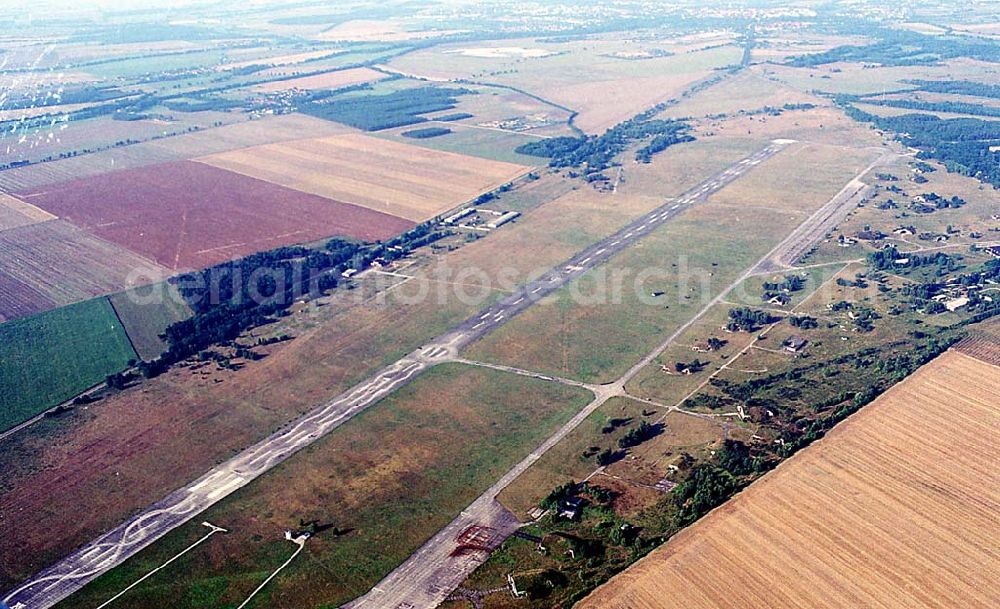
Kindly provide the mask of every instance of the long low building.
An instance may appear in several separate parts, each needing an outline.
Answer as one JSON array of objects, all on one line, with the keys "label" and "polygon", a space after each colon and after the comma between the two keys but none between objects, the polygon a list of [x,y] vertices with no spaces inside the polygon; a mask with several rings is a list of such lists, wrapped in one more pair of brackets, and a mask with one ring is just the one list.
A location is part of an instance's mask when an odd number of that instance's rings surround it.
[{"label": "long low building", "polygon": [[946,352],[835,428],[828,436],[789,459],[772,472],[594,592],[577,606],[582,609],[835,609],[856,608],[911,609],[954,607],[990,609],[1000,607],[1000,467],[1000,370],[995,349],[984,349],[982,339]]}]

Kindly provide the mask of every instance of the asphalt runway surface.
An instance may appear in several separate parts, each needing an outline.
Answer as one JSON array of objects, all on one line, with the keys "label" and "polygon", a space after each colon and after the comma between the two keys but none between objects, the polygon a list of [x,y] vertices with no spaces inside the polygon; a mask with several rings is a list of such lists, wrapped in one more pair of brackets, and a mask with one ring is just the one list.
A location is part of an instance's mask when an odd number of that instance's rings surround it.
[{"label": "asphalt runway surface", "polygon": [[[150,544],[264,473],[413,379],[431,366],[454,358],[460,349],[506,323],[533,304],[616,255],[665,223],[724,187],[757,165],[773,156],[794,142],[790,140],[777,141],[637,219],[613,234],[592,245],[520,289],[458,324],[429,343],[388,366],[359,384],[216,467],[197,480],[175,491],[137,515],[5,594],[3,600],[11,609],[48,609]],[[351,604],[357,607],[425,607],[422,594],[411,601],[404,599],[393,605],[364,603],[367,596]],[[509,519],[498,506],[491,505],[476,517],[482,516],[504,528]],[[475,553],[461,557],[462,561],[472,563],[480,558]],[[431,596],[443,599],[441,588]],[[441,565],[450,571],[451,563]]]},{"label": "asphalt runway surface", "polygon": [[754,272],[759,273],[774,272],[791,267],[847,217],[848,213],[852,210],[872,192],[873,188],[862,181],[863,177],[878,166],[887,164],[898,155],[890,151],[883,151],[881,156],[864,169],[827,203],[790,234],[767,260],[758,265]]}]

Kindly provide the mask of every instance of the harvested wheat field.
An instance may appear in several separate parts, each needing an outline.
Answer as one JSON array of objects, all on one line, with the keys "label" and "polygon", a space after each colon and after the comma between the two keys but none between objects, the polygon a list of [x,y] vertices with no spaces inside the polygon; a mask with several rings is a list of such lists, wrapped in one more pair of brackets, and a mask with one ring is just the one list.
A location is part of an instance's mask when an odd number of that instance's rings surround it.
[{"label": "harvested wheat field", "polygon": [[326,89],[333,89],[358,84],[372,82],[386,78],[384,74],[368,68],[356,68],[352,69],[334,71],[293,79],[273,81],[254,87],[254,90],[266,93],[296,89],[303,90]]},{"label": "harvested wheat field", "polygon": [[17,198],[0,192],[0,231],[1,231],[55,219],[55,216]]},{"label": "harvested wheat field", "polygon": [[1000,470],[995,466],[1000,447],[1000,368],[953,350],[942,355],[768,475],[602,587],[577,606],[586,609],[848,608],[913,609],[935,607],[994,608],[1000,606],[1000,555]]},{"label": "harvested wheat field", "polygon": [[417,222],[424,221],[451,209],[528,171],[529,167],[430,149],[357,134],[343,135],[260,146],[198,158],[200,162],[305,192],[357,205]]},{"label": "harvested wheat field", "polygon": [[281,246],[307,242],[333,236],[344,236],[367,240],[387,239],[413,227],[410,221],[361,207],[309,194],[200,163],[182,161],[105,174],[43,187],[23,194],[24,199],[90,231],[101,238],[146,256],[173,270],[206,267],[236,257]]}]

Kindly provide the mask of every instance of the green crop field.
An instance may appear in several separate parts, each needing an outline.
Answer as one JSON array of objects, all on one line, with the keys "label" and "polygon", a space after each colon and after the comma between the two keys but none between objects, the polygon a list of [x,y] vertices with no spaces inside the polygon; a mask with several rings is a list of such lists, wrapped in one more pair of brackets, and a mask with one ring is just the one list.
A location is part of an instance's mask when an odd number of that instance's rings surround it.
[{"label": "green crop field", "polygon": [[453,122],[449,127],[452,131],[437,137],[421,139],[414,139],[402,135],[409,131],[407,127],[379,132],[375,135],[384,138],[437,150],[462,154],[530,166],[544,165],[548,159],[516,153],[515,149],[522,144],[538,141],[537,137],[515,132],[506,132]]},{"label": "green crop field", "polygon": [[110,301],[122,323],[133,346],[140,357],[145,360],[150,360],[165,352],[166,345],[160,336],[168,326],[190,316],[190,310],[174,287],[167,282],[122,292],[110,296]]},{"label": "green crop field", "polygon": [[107,299],[97,298],[0,325],[0,430],[6,430],[104,380],[106,375],[122,370],[129,360],[136,356],[120,323]]}]

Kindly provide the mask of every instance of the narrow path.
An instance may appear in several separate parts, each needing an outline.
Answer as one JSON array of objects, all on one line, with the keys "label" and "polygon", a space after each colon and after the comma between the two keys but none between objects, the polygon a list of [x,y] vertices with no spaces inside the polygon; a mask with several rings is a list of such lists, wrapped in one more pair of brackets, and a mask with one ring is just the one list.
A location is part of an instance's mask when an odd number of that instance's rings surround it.
[{"label": "narrow path", "polygon": [[206,521],[201,524],[211,529],[208,533],[180,552],[143,576],[124,589],[107,601],[98,606],[96,609],[103,609],[125,594],[130,590],[158,572],[162,570],[178,559],[204,542],[217,533],[221,532],[225,533],[227,530],[216,526]]},{"label": "narrow path", "polygon": [[292,540],[298,547],[288,559],[264,580],[237,608],[238,609],[244,609],[258,593],[297,557],[300,552],[304,549],[305,545],[306,537],[299,537]]}]

